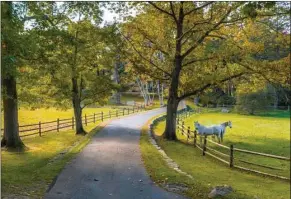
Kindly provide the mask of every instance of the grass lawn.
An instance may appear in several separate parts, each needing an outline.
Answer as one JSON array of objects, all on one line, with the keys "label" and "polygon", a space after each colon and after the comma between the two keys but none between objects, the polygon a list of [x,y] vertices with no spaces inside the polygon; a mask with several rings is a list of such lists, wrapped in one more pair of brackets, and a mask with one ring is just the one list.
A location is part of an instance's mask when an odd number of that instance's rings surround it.
[{"label": "grass lawn", "polygon": [[[85,127],[85,130],[89,132],[86,136],[76,136],[72,130],[64,131],[57,133],[52,133],[46,134],[42,137],[29,137],[23,140],[25,144],[30,149],[22,153],[10,152],[3,150],[1,151],[2,161],[1,167],[2,177],[1,182],[2,194],[3,196],[12,194],[28,196],[32,198],[41,198],[49,185],[69,160],[83,148],[88,143],[90,139],[101,127],[96,127],[96,124],[91,124]],[[70,149],[67,153],[61,154],[61,153],[69,149]]]},{"label": "grass lawn", "polygon": [[[54,108],[50,108],[46,109],[44,108],[33,110],[26,109],[24,108],[20,108],[19,113],[19,118],[18,116],[20,126],[21,125],[25,124],[38,123],[39,121],[43,122],[56,120],[57,118],[61,119],[65,119],[73,117],[74,115],[73,109],[63,110],[56,109]],[[102,111],[107,114],[109,110],[114,110],[110,107],[103,107],[101,108],[84,108],[83,111],[83,117],[85,114],[90,115],[91,115],[95,113],[99,113]],[[2,123],[3,121],[3,116],[2,118]]]},{"label": "grass lawn", "polygon": [[[228,146],[231,144],[238,148],[271,154],[288,157],[290,157],[290,119],[282,117],[277,118],[273,117],[251,116],[227,113],[205,113],[191,116],[185,120],[185,125],[194,130],[194,126],[193,125],[194,121],[198,121],[203,124],[207,125],[218,124],[231,120],[233,125],[233,129],[227,128],[224,138],[224,142],[223,144]],[[289,177],[290,175],[290,162],[281,160],[246,154],[245,153],[235,152],[234,157],[238,159],[234,161],[236,164],[269,173]],[[283,170],[276,170],[267,168],[263,168],[255,165],[250,165],[240,161],[239,159],[258,164],[269,166],[276,168],[280,168]],[[214,148],[220,151],[228,153],[228,151],[209,143],[209,146]]]},{"label": "grass lawn", "polygon": [[[231,169],[224,164],[208,156],[203,157],[200,150],[193,148],[193,145],[189,145],[185,143],[182,137],[178,133],[178,137],[182,142],[167,141],[158,137],[158,143],[172,159],[178,163],[182,171],[186,172],[193,176],[193,180],[180,175],[173,170],[168,168],[162,160],[159,154],[156,150],[147,140],[147,135],[143,134],[141,141],[141,147],[145,164],[147,169],[154,181],[159,182],[165,181],[170,182],[175,182],[187,184],[191,189],[184,193],[192,198],[207,198],[208,194],[214,186],[228,184],[236,191],[224,198],[255,198],[255,197],[267,199],[286,199],[290,198],[290,183],[283,181],[240,171],[235,169]],[[229,120],[222,116],[229,118],[231,116],[233,123],[233,129],[227,129],[224,144],[234,143],[238,147],[242,148],[245,147],[249,149],[251,145],[256,145],[250,150],[255,150],[265,152],[273,152],[273,154],[284,155],[289,157],[288,153],[289,149],[284,147],[289,147],[289,131],[288,120],[279,118],[273,121],[275,118],[243,116],[232,114],[226,114],[208,113],[206,114],[196,115],[189,118],[189,125],[193,120],[197,120],[203,123],[215,123],[220,121]],[[262,130],[257,130],[269,123],[273,125],[277,123],[277,127],[281,129],[281,134],[274,134],[270,128],[266,140]],[[165,126],[165,122],[161,122],[155,128],[155,132],[158,136],[162,134]],[[256,135],[255,141],[249,137],[249,140],[238,132],[239,127],[244,132],[249,132],[249,135]],[[242,117],[247,117],[247,125],[254,125],[257,129],[251,130],[243,125]],[[273,146],[269,146],[271,137],[276,141],[277,147]],[[289,167],[290,162],[285,168]],[[273,135],[269,135],[271,131]],[[282,144],[278,140],[283,141]],[[258,140],[261,136],[261,141]],[[253,120],[253,123],[249,122]]]}]

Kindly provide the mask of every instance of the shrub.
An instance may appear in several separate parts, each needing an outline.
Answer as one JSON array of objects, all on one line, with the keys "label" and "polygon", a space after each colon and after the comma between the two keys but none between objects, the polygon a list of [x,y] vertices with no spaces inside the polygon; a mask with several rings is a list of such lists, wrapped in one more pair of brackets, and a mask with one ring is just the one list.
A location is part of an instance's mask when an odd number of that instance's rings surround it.
[{"label": "shrub", "polygon": [[245,113],[253,115],[259,112],[266,110],[270,104],[271,100],[267,93],[263,91],[258,91],[258,92],[239,94],[237,96],[237,101],[236,110],[240,113]]}]

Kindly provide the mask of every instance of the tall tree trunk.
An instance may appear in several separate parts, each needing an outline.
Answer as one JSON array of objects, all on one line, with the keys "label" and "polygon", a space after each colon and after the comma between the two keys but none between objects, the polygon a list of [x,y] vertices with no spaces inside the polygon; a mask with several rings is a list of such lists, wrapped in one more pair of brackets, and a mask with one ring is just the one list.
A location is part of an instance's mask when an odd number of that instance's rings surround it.
[{"label": "tall tree trunk", "polygon": [[3,79],[2,82],[3,89],[5,93],[5,94],[3,98],[4,114],[4,135],[1,141],[1,147],[5,146],[9,149],[23,149],[24,145],[19,136],[18,123],[18,108],[16,80],[13,76],[9,75],[9,76]]},{"label": "tall tree trunk", "polygon": [[82,135],[86,134],[86,133],[83,127],[82,121],[82,117],[81,98],[81,94],[83,86],[82,85],[82,76],[80,79],[80,88],[78,88],[78,81],[76,69],[77,68],[77,64],[78,46],[78,32],[79,34],[78,28],[75,33],[74,55],[73,59],[72,72],[72,100],[74,112],[75,120],[75,131],[77,135]]},{"label": "tall tree trunk", "polygon": [[164,93],[163,95],[164,91],[164,83],[162,83],[161,86],[161,105],[164,106],[164,95],[163,97]]},{"label": "tall tree trunk", "polygon": [[175,62],[176,68],[173,72],[173,75],[169,90],[169,95],[167,103],[167,109],[166,122],[166,126],[164,134],[164,137],[169,140],[175,140],[177,139],[176,134],[176,124],[177,108],[179,103],[178,92],[178,88],[179,76],[182,63],[182,59],[181,59],[178,57]]},{"label": "tall tree trunk", "polygon": [[[6,147],[9,149],[14,149],[21,150],[25,148],[25,147],[19,136],[18,121],[18,108],[16,78],[13,74],[16,70],[16,65],[9,66],[10,70],[12,69],[11,73],[3,70],[8,67],[3,65],[1,69],[2,76],[1,80],[2,86],[4,93],[3,97],[4,125],[4,133],[1,142],[1,147]],[[9,21],[10,28],[14,26],[13,15],[13,9],[12,2],[3,2],[1,9],[4,11],[1,13],[2,17]],[[2,48],[1,56],[9,56],[13,57],[13,50],[11,50],[9,40],[6,42],[6,38],[2,38],[2,42],[6,44],[6,47]]]},{"label": "tall tree trunk", "polygon": [[178,81],[172,81],[171,85],[170,85],[168,101],[167,102],[167,109],[166,122],[166,126],[164,134],[164,137],[169,140],[175,140],[177,139],[176,134],[176,123],[177,109],[179,102],[177,95]]},{"label": "tall tree trunk", "polygon": [[[120,62],[116,62],[114,68],[113,75],[113,79],[116,84],[120,84],[120,79],[118,71],[118,65],[119,67],[118,63]],[[116,104],[121,104],[121,100],[119,99],[121,99],[121,95],[119,91],[116,91],[113,96],[114,99]]]},{"label": "tall tree trunk", "polygon": [[278,103],[279,101],[277,91],[275,87],[273,85],[272,88],[273,86],[274,96],[274,104],[273,108],[275,111],[278,107]]},{"label": "tall tree trunk", "polygon": [[177,27],[176,38],[175,54],[174,65],[174,69],[172,73],[171,82],[169,90],[169,96],[167,106],[166,126],[164,134],[164,137],[169,140],[175,140],[177,139],[176,134],[176,123],[177,109],[179,102],[178,94],[178,90],[179,78],[182,67],[183,58],[181,54],[182,50],[182,46],[183,24],[184,15],[183,6],[183,2],[180,2],[181,6],[179,11],[179,15],[178,19],[176,23]]},{"label": "tall tree trunk", "polygon": [[72,87],[73,85],[72,94],[72,99],[74,111],[75,121],[75,130],[76,134],[86,134],[86,133],[83,127],[82,120],[82,115],[81,100],[79,91],[77,82],[77,78],[72,78]]}]

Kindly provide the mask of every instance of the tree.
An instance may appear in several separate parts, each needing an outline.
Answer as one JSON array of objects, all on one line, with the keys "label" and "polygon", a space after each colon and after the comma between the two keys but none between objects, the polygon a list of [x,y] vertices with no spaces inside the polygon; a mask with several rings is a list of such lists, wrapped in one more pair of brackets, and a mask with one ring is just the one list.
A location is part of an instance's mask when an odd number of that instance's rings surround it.
[{"label": "tree", "polygon": [[[271,73],[273,64],[269,63],[268,67],[258,63],[250,55],[260,52],[262,45],[258,41],[248,37],[244,32],[254,31],[254,20],[248,20],[248,18],[270,14],[269,10],[273,7],[273,3],[222,2],[150,2],[147,4],[139,4],[140,11],[136,17],[128,18],[128,21],[122,25],[122,31],[124,38],[128,44],[128,58],[134,68],[139,71],[147,74],[153,78],[165,81],[169,86],[166,125],[164,137],[170,140],[176,140],[176,121],[177,107],[180,101],[190,96],[199,94],[209,88],[247,74],[261,72],[266,69]],[[162,53],[163,59],[159,59],[158,53]],[[253,65],[257,67],[252,68]]]},{"label": "tree", "polygon": [[24,2],[1,2],[1,41],[2,39],[1,48],[1,71],[2,75],[1,79],[2,89],[2,94],[4,117],[4,134],[1,143],[1,147],[5,146],[9,149],[16,149],[20,150],[24,149],[24,145],[19,136],[18,123],[18,100],[17,85],[18,77],[22,71],[21,72],[21,67],[31,59],[32,55],[29,55],[35,53],[37,48],[33,40],[35,35],[33,31],[24,30],[24,24],[27,20],[26,18],[27,4]]},{"label": "tree", "polygon": [[97,27],[100,22],[100,13],[99,4],[95,2],[68,2],[64,3],[48,2],[2,2],[2,21],[1,25],[2,29],[2,42],[1,46],[2,50],[1,63],[3,100],[4,110],[4,135],[0,145],[10,148],[17,148],[21,149],[25,147],[19,137],[18,126],[18,102],[27,103],[33,107],[44,106],[53,106],[57,105],[67,109],[73,103],[76,117],[76,129],[77,133],[85,133],[82,124],[82,109],[87,106],[94,103],[104,104],[113,87],[110,78],[110,74],[99,76],[96,73],[97,61],[100,68],[108,68],[110,58],[109,54],[112,53],[105,49],[105,43],[101,42],[106,34],[111,32],[108,30],[104,31]]},{"label": "tree", "polygon": [[[85,134],[82,123],[82,109],[87,106],[95,103],[104,104],[106,100],[111,94],[111,90],[115,88],[110,78],[112,72],[108,72],[101,74],[97,72],[101,70],[108,71],[113,67],[113,62],[108,60],[110,56],[110,49],[106,48],[106,44],[101,42],[103,37],[108,33],[92,25],[89,21],[83,20],[75,23],[71,22],[64,33],[59,35],[59,38],[53,37],[51,41],[59,40],[59,43],[54,42],[55,46],[53,50],[46,52],[48,56],[46,56],[44,72],[50,71],[49,85],[53,85],[46,88],[52,94],[49,96],[55,99],[59,106],[63,106],[65,104],[72,104],[74,110],[76,130],[76,134]],[[42,77],[47,77],[44,73]]]},{"label": "tree", "polygon": [[262,90],[255,92],[244,93],[240,94],[237,95],[237,102],[236,109],[238,112],[245,113],[253,115],[256,113],[258,113],[260,111],[267,110],[269,105],[270,105],[271,100],[267,94],[266,91]]},{"label": "tree", "polygon": [[[39,36],[38,44],[41,46],[40,53],[40,57],[34,64],[39,76],[38,81],[38,85],[43,85],[41,92],[46,94],[47,98],[44,104],[66,108],[73,107],[75,119],[75,127],[76,134],[86,134],[82,122],[82,110],[87,106],[94,104],[104,104],[111,94],[112,89],[117,89],[110,79],[111,73],[110,71],[113,66],[112,57],[116,55],[109,46],[114,41],[106,38],[114,33],[113,27],[107,27],[101,28],[97,26],[101,23],[101,12],[99,2],[64,2],[60,3],[50,2],[38,2],[36,7],[34,7],[34,12],[46,18],[49,23],[45,23],[37,18],[34,24],[34,29],[38,30]],[[103,73],[98,72],[103,71]]]}]

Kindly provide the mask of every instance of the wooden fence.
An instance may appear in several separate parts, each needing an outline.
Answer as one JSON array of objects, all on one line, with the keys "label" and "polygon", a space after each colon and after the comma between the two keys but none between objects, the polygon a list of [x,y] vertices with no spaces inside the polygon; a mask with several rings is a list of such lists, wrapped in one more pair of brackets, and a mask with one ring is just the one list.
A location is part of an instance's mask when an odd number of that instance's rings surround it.
[{"label": "wooden fence", "polygon": [[[74,129],[75,127],[75,119],[73,116],[72,118],[62,119],[57,118],[57,119],[53,121],[43,122],[39,122],[34,124],[20,125],[18,126],[20,135],[20,137],[24,137],[36,135],[41,136],[45,133],[50,132],[58,132],[64,129],[68,129],[69,128]],[[132,108],[119,108],[115,110],[109,110],[108,112],[104,112],[94,113],[91,115],[87,115],[85,114],[82,118],[82,123],[86,125],[87,127],[88,123],[95,123],[98,121],[104,121],[104,120],[116,117],[128,115],[134,113],[139,112],[145,109],[145,105],[141,105],[137,106],[133,106]],[[4,132],[4,129],[1,129],[1,132]],[[0,134],[3,135],[3,133]]]},{"label": "wooden fence", "polygon": [[[182,135],[186,137],[187,143],[193,144],[195,148],[197,148],[202,151],[202,156],[208,155],[217,160],[226,164],[231,168],[235,168],[249,172],[250,172],[280,179],[290,181],[290,178],[283,176],[268,173],[257,170],[244,167],[235,164],[235,160],[247,164],[265,168],[281,170],[280,168],[276,168],[269,166],[255,163],[235,157],[235,152],[239,152],[248,154],[281,160],[290,162],[290,157],[286,157],[280,156],[264,153],[247,150],[234,147],[234,145],[226,146],[209,139],[208,136],[202,136],[198,135],[196,131],[191,131],[189,126],[185,126],[184,119],[190,116],[194,111],[188,113],[183,112],[177,116],[177,131],[181,133]],[[229,152],[222,152],[215,149],[211,147],[207,143],[213,144],[219,148],[223,149]],[[197,139],[198,137],[202,138],[203,143],[197,143]]]}]

